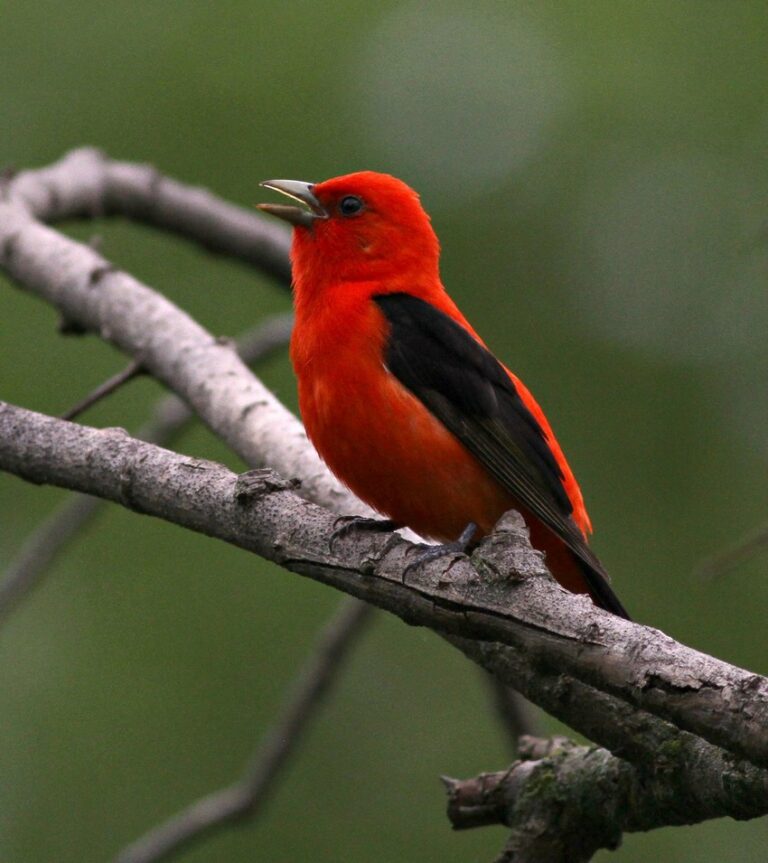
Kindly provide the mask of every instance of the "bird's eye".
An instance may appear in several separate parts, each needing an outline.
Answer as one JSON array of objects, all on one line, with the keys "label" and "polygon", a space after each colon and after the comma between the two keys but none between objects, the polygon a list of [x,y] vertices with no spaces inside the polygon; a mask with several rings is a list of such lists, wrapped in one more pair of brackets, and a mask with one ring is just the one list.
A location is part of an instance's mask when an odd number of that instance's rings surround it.
[{"label": "bird's eye", "polygon": [[348,217],[356,215],[362,211],[364,206],[363,200],[360,197],[352,195],[348,195],[341,199],[339,203],[339,211],[342,216]]}]

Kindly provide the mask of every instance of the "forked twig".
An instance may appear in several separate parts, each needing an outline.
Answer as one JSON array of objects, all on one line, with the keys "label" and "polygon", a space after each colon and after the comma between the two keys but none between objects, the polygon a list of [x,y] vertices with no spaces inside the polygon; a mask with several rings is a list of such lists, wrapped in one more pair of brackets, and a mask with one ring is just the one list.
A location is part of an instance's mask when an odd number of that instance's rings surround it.
[{"label": "forked twig", "polygon": [[[32,532],[6,569],[0,582],[0,622],[5,619],[22,598],[28,595],[39,582],[48,566],[106,505],[105,501],[85,495],[73,494],[67,500]],[[278,314],[263,321],[238,339],[238,351],[245,362],[251,364],[261,361],[286,345],[290,337],[293,319],[291,314]],[[143,440],[161,445],[167,445],[176,439],[193,417],[193,413],[179,397],[168,394],[157,401],[149,421],[137,431],[136,436]]]},{"label": "forked twig", "polygon": [[59,417],[65,420],[73,420],[95,404],[113,393],[125,384],[145,372],[140,361],[132,360],[124,369],[109,378],[94,389],[72,407]]},{"label": "forked twig", "polygon": [[120,852],[115,859],[115,863],[152,863],[169,857],[202,837],[235,821],[255,817],[273,786],[275,780],[337,676],[345,659],[374,610],[372,606],[346,597],[322,631],[309,656],[294,682],[274,725],[264,737],[243,777],[233,784],[201,798]]}]

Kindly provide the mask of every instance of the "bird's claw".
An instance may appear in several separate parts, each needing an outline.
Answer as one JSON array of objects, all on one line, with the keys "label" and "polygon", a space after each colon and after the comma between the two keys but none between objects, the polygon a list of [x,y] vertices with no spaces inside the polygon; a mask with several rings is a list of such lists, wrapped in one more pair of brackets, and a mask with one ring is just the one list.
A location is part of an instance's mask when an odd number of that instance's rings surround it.
[{"label": "bird's claw", "polygon": [[334,530],[329,539],[329,549],[333,552],[333,546],[338,540],[347,536],[354,531],[359,530],[363,530],[375,532],[390,532],[398,529],[402,526],[389,519],[380,519],[356,516],[343,516],[336,520],[337,526]]},{"label": "bird's claw", "polygon": [[441,558],[458,554],[465,554],[479,528],[475,523],[469,522],[456,541],[432,546],[423,547],[419,553],[402,571],[403,580],[413,570],[425,564]]}]

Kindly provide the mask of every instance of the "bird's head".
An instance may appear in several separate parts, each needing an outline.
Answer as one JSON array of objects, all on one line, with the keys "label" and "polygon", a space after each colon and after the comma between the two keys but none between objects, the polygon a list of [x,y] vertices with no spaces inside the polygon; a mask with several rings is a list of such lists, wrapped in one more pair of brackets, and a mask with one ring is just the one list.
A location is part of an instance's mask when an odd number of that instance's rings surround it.
[{"label": "bird's head", "polygon": [[421,206],[417,193],[399,179],[386,174],[365,171],[333,178],[317,184],[290,180],[263,181],[262,186],[282,193],[303,205],[259,204],[260,209],[286,220],[294,226],[292,253],[294,276],[297,290],[310,285],[313,290],[345,282],[387,281],[385,290],[415,289],[414,280],[429,279],[434,281],[437,275],[439,246],[428,216]]}]

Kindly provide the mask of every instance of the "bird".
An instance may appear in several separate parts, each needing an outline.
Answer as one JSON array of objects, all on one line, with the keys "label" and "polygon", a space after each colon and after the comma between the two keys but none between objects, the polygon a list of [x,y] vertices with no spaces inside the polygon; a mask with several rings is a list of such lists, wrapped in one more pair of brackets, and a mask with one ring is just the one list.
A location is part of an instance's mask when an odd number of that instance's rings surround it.
[{"label": "bird", "polygon": [[258,208],[293,225],[291,259],[295,321],[289,352],[298,382],[299,409],[309,437],[330,470],[361,499],[382,515],[382,528],[409,527],[418,534],[443,544],[434,548],[464,551],[488,534],[505,511],[517,509],[528,526],[532,546],[545,553],[547,567],[561,585],[572,592],[589,594],[597,606],[629,620],[629,615],[611,587],[606,570],[587,542],[592,528],[579,485],[542,409],[522,381],[495,357],[447,293],[439,274],[440,243],[417,193],[403,181],[389,174],[363,170],[316,183],[285,179],[263,181],[262,186],[291,198],[294,203],[262,203]]}]

